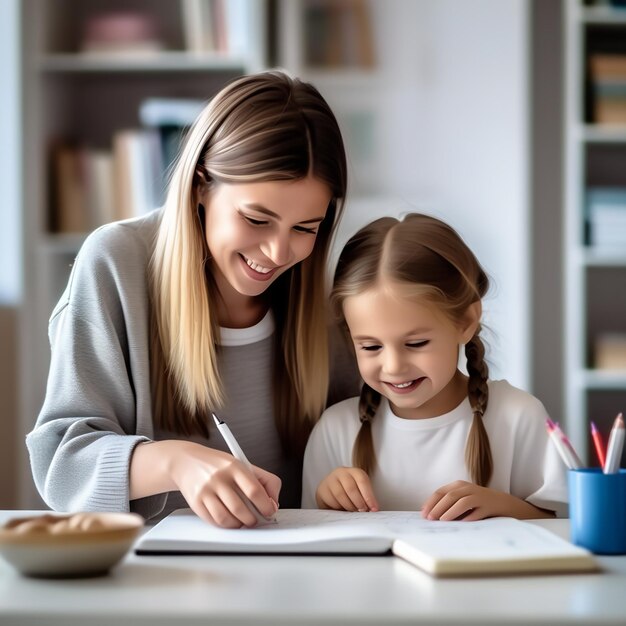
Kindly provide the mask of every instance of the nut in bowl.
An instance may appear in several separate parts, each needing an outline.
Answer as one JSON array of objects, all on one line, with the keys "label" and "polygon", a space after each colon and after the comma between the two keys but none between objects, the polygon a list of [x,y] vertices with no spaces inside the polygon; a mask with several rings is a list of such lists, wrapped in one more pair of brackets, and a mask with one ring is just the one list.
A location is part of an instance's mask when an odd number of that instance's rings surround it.
[{"label": "nut in bowl", "polygon": [[0,528],[0,555],[24,575],[39,577],[73,577],[96,576],[105,574],[125,556],[144,525],[143,517],[133,513],[78,513],[70,515],[49,514],[11,519]]}]

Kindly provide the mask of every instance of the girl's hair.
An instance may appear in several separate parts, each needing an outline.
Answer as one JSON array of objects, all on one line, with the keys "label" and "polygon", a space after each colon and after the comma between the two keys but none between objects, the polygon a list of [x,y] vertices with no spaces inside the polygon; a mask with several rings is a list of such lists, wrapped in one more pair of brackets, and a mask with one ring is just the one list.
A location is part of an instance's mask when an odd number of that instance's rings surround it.
[{"label": "girl's hair", "polygon": [[[420,214],[409,214],[402,221],[389,217],[379,219],[362,228],[348,241],[339,258],[331,294],[331,303],[347,331],[342,306],[346,298],[360,294],[384,281],[394,283],[401,287],[403,295],[435,305],[455,324],[461,323],[470,305],[481,300],[488,290],[489,280],[473,253],[451,227],[436,218]],[[468,396],[473,412],[473,420],[466,447],[465,461],[473,481],[479,485],[487,485],[491,477],[493,466],[489,440],[482,419],[488,403],[488,368],[484,358],[484,345],[479,335],[481,328],[479,324],[474,335],[465,347],[468,375]],[[353,450],[353,464],[367,472],[371,471],[376,461],[370,425],[376,414],[381,398],[378,392],[364,384],[361,393],[359,404],[360,429]]]},{"label": "girl's hair", "polygon": [[325,276],[329,244],[342,210],[347,184],[346,158],[341,134],[334,114],[315,87],[276,70],[239,78],[228,85],[213,98],[191,128],[174,167],[152,257],[150,275],[153,318],[151,325],[151,377],[155,425],[187,435],[200,434],[208,437],[207,414],[223,405],[226,399],[218,369],[219,331],[216,302],[218,295],[208,262],[209,253],[198,203],[199,193],[221,183],[239,184],[252,182],[299,180],[311,175],[328,185],[332,197],[310,256],[280,276],[264,294],[275,316],[274,401],[277,427],[284,450],[301,454],[311,428],[324,408],[328,390],[327,295]]}]

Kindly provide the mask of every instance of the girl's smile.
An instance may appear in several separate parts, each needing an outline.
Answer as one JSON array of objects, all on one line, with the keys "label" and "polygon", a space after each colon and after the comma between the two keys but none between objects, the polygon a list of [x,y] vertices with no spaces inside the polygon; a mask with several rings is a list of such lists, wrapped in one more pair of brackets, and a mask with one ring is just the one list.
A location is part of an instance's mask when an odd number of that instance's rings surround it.
[{"label": "girl's smile", "polygon": [[395,383],[387,381],[383,381],[385,385],[387,385],[393,393],[401,394],[405,394],[410,393],[416,389],[421,383],[425,379],[422,377],[415,380],[408,381],[401,383]]}]

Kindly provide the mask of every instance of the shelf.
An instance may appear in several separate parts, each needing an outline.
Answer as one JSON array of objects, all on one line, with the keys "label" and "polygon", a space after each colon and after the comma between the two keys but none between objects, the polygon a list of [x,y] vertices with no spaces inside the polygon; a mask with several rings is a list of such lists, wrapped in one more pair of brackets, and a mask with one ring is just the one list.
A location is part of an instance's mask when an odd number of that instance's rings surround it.
[{"label": "shelf", "polygon": [[588,389],[607,390],[621,390],[626,391],[626,370],[604,370],[586,369],[581,371],[579,375],[581,386]]},{"label": "shelf", "polygon": [[626,268],[626,251],[620,250],[599,250],[588,247],[583,249],[581,256],[582,262],[585,266],[600,267],[622,267]]},{"label": "shelf", "polygon": [[580,18],[582,22],[591,25],[614,25],[619,26],[626,25],[626,9],[619,9],[608,6],[599,6],[595,7],[580,8]]},{"label": "shelf", "polygon": [[146,55],[128,55],[122,54],[114,55],[78,54],[52,54],[41,57],[38,66],[42,72],[57,73],[107,72],[145,72],[216,71],[241,71],[245,69],[247,64],[243,58],[235,58],[231,56],[216,54],[194,54],[182,52],[168,52]]},{"label": "shelf", "polygon": [[566,52],[564,59],[566,82],[566,122],[564,138],[565,178],[565,211],[566,237],[564,242],[565,294],[565,343],[564,365],[565,409],[574,445],[589,452],[589,420],[601,421],[619,411],[626,396],[626,369],[603,370],[590,367],[595,361],[598,340],[604,333],[621,333],[625,331],[626,292],[622,288],[626,274],[626,250],[619,246],[602,248],[582,244],[584,235],[591,236],[586,193],[593,188],[623,187],[626,183],[626,124],[599,124],[590,122],[594,113],[593,86],[589,72],[589,55],[623,50],[622,42],[626,31],[626,10],[607,6],[584,7],[583,0],[566,0],[564,21]]},{"label": "shelf", "polygon": [[626,143],[626,125],[622,126],[607,126],[593,125],[589,124],[580,127],[578,134],[578,138],[582,141],[589,143]]}]

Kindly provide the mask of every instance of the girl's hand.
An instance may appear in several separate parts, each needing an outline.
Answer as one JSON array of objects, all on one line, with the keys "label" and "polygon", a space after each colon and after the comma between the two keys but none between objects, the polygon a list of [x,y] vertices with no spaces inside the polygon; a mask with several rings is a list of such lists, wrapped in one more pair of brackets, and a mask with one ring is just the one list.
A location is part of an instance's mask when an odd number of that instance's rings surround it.
[{"label": "girl's hand", "polygon": [[341,467],[334,470],[321,481],[316,492],[316,500],[319,508],[352,511],[379,511],[378,504],[372,489],[371,482],[367,473],[358,468],[350,467]]},{"label": "girl's hand", "polygon": [[264,516],[269,518],[276,512],[281,483],[280,478],[256,466],[252,466],[252,471],[244,464],[227,453],[190,442],[180,441],[170,441],[168,471],[175,488],[180,490],[192,510],[205,521],[225,528],[254,527],[257,523],[257,517],[246,504],[247,499]]},{"label": "girl's hand", "polygon": [[554,513],[539,508],[515,496],[493,489],[481,486],[465,481],[456,481],[441,487],[434,492],[425,503],[422,509],[422,516],[428,519],[447,521],[457,520],[472,521],[498,516],[505,516],[523,519],[554,517]]}]

